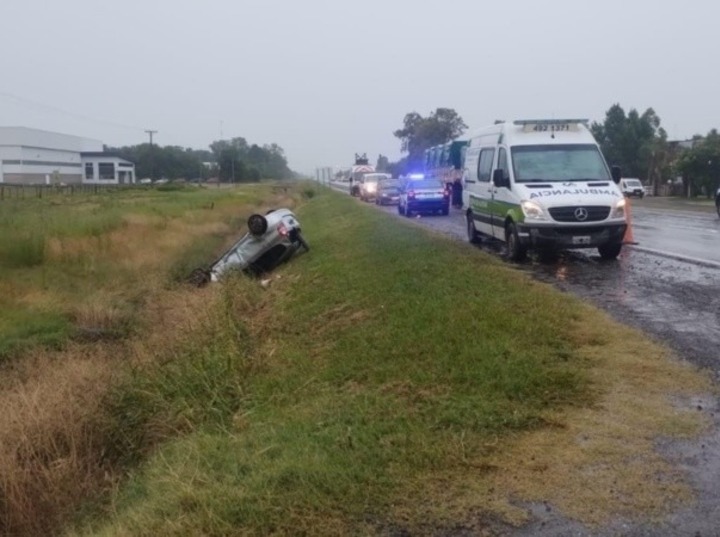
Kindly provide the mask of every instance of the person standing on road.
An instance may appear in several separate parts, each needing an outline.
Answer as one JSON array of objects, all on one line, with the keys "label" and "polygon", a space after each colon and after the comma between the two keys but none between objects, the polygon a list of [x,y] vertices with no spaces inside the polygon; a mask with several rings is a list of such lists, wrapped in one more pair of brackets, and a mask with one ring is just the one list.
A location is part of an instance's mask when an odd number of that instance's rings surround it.
[{"label": "person standing on road", "polygon": [[452,203],[454,208],[462,209],[463,203],[462,198],[462,194],[463,188],[462,183],[459,177],[457,177],[452,184]]}]

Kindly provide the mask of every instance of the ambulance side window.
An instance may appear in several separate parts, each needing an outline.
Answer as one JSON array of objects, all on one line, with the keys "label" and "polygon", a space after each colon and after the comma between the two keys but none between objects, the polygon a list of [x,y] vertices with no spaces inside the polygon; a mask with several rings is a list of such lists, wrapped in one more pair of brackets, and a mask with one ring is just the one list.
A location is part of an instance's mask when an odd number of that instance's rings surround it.
[{"label": "ambulance side window", "polygon": [[470,167],[475,168],[473,163],[478,156],[478,150],[473,148],[467,151],[465,158],[465,166],[464,175],[466,175],[465,179],[467,183],[475,183],[477,179],[476,170],[472,173]]},{"label": "ambulance side window", "polygon": [[478,180],[481,182],[489,182],[491,177],[492,166],[495,150],[494,148],[481,150],[478,163],[478,168],[477,172],[478,176]]},{"label": "ambulance side window", "polygon": [[507,153],[505,148],[499,148],[497,169],[503,170],[503,175],[505,178],[509,178],[509,174],[507,162]]}]

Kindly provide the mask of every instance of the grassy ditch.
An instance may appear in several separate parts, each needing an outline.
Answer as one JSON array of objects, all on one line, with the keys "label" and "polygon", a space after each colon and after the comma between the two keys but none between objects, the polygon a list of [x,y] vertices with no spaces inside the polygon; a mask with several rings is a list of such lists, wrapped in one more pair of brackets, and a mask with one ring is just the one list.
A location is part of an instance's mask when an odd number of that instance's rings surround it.
[{"label": "grassy ditch", "polygon": [[665,351],[575,299],[534,281],[475,249],[433,235],[335,193],[316,191],[298,212],[313,250],[277,271],[268,289],[242,276],[212,288],[177,295],[173,331],[137,341],[138,366],[123,376],[102,405],[109,457],[131,471],[107,502],[89,506],[70,532],[76,535],[364,534],[393,532],[432,533],[457,527],[481,531],[496,523],[519,525],[528,517],[522,502],[548,501],[573,518],[596,524],[615,516],[656,516],[691,499],[690,489],[653,449],[657,435],[686,436],[699,432],[702,420],[675,402],[709,388],[708,380],[673,360]]},{"label": "grassy ditch", "polygon": [[[275,206],[293,206],[301,197],[296,188],[263,185],[229,189],[188,188],[174,191],[132,190],[100,195],[55,196],[49,199],[4,200],[0,205],[0,438],[0,535],[45,535],[54,533],[75,514],[80,500],[100,497],[114,485],[128,466],[161,441],[158,436],[132,444],[133,423],[114,421],[127,397],[110,395],[120,393],[127,378],[142,379],[141,372],[162,359],[167,361],[201,324],[205,300],[212,302],[213,291],[192,289],[178,283],[187,270],[211,261],[225,245],[236,240],[249,213]],[[149,370],[145,382],[154,388]]]}]

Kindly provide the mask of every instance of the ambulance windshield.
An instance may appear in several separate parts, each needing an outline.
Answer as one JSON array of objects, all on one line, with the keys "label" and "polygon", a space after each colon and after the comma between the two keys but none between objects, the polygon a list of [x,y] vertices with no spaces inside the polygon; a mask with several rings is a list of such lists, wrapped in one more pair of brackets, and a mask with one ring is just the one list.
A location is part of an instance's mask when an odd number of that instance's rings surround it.
[{"label": "ambulance windshield", "polygon": [[516,146],[511,148],[513,167],[516,182],[557,182],[580,181],[610,181],[610,175],[598,147],[592,144],[570,144],[566,145],[546,145]]}]

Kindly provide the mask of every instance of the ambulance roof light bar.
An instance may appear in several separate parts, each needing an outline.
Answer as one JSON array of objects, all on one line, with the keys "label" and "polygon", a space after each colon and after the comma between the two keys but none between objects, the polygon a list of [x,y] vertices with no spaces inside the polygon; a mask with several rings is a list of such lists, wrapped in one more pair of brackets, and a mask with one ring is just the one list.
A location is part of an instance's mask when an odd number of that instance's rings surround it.
[{"label": "ambulance roof light bar", "polygon": [[521,126],[538,124],[553,125],[575,123],[587,124],[590,120],[588,119],[531,119],[529,120],[515,120],[513,125],[521,125]]}]

